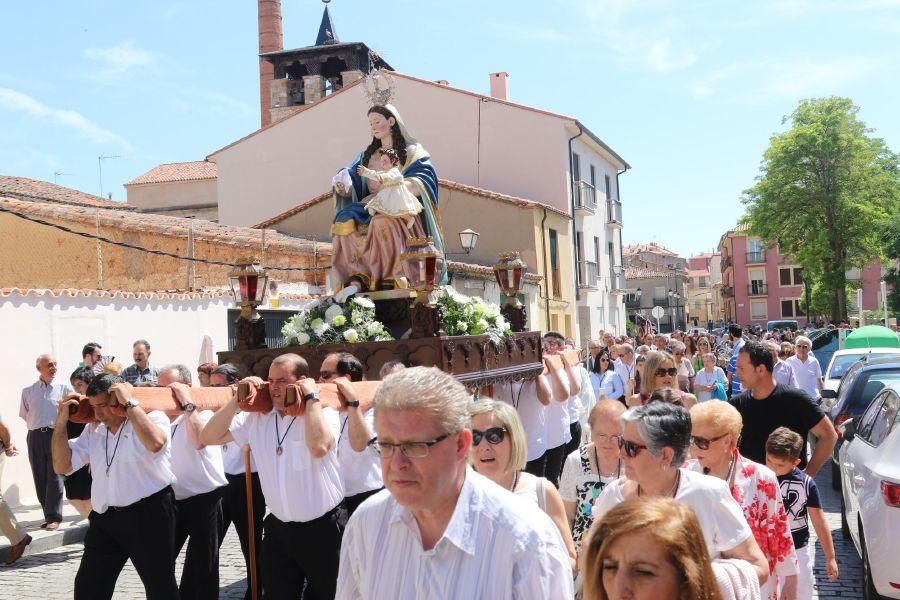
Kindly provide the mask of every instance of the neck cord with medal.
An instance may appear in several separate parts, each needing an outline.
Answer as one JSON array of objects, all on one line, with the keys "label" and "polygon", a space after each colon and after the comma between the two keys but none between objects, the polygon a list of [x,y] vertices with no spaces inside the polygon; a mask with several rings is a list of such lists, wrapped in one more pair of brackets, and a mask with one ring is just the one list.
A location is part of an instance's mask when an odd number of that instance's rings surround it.
[{"label": "neck cord with medal", "polygon": [[286,438],[288,434],[290,429],[294,423],[297,417],[293,417],[285,432],[284,437],[280,436],[279,429],[279,425],[280,415],[276,413],[275,418],[276,438],[277,442],[276,453],[277,456],[281,456],[283,453],[283,443]]},{"label": "neck cord with medal", "polygon": [[[604,477],[601,470],[597,449],[595,444],[593,448],[595,462],[597,469],[598,478]],[[621,475],[622,460],[618,457],[617,464],[614,479],[619,479]]]},{"label": "neck cord with medal", "polygon": [[[736,474],[736,462],[737,448],[732,453],[732,454],[726,474],[724,478],[728,483],[729,487],[729,491],[733,487]],[[703,467],[703,474],[708,475],[710,474],[711,470],[709,467]]]},{"label": "neck cord with medal", "polygon": [[520,471],[517,471],[514,475],[514,477],[510,488],[509,488],[512,493],[515,493],[515,490],[519,479],[520,473]]},{"label": "neck cord with medal", "polygon": [[109,457],[108,450],[109,432],[109,428],[106,429],[106,437],[104,449],[105,450],[106,474],[108,476],[113,462],[114,462],[122,432],[127,424],[128,420],[127,417],[121,425],[116,435],[116,442],[112,457]]}]

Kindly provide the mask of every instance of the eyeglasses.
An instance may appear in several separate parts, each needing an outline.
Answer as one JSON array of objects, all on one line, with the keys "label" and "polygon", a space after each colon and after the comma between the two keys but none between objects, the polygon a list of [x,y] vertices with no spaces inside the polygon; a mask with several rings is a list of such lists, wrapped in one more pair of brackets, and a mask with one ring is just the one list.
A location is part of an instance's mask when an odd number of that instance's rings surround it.
[{"label": "eyeglasses", "polygon": [[641,451],[648,448],[647,446],[638,444],[637,443],[625,440],[623,437],[619,437],[618,442],[619,449],[624,451],[627,457],[632,458],[636,457]]},{"label": "eyeglasses", "polygon": [[617,445],[620,445],[621,441],[624,438],[620,435],[616,434],[607,435],[609,434],[598,434],[595,436],[591,436],[599,443],[604,443],[608,440]]},{"label": "eyeglasses", "polygon": [[602,363],[602,361],[607,361],[607,363],[610,359],[607,357],[602,357],[599,359]]},{"label": "eyeglasses", "polygon": [[808,345],[802,344],[798,344],[794,346],[798,349],[810,349],[810,346]]},{"label": "eyeglasses", "polygon": [[495,445],[500,444],[504,439],[507,430],[502,427],[493,427],[483,431],[472,428],[473,445],[477,446],[481,443],[482,439],[486,440],[488,444]]},{"label": "eyeglasses", "polygon": [[723,438],[729,434],[725,433],[716,437],[708,439],[701,437],[695,436],[691,436],[691,444],[695,446],[701,450],[708,450],[710,445],[710,444]]},{"label": "eyeglasses", "polygon": [[429,453],[431,447],[439,443],[450,436],[450,432],[430,441],[416,442],[408,442],[397,444],[382,443],[377,440],[377,437],[370,440],[367,444],[380,458],[391,459],[394,455],[398,448],[405,457],[413,459],[426,457]]},{"label": "eyeglasses", "polygon": [[656,376],[661,377],[669,376],[672,377],[676,376],[678,371],[677,368],[658,368],[656,372]]}]

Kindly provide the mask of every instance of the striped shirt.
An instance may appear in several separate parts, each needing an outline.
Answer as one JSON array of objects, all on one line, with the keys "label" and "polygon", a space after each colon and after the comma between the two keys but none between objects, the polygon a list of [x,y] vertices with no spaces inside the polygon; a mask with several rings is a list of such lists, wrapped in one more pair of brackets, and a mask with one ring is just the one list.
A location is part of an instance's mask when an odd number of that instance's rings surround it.
[{"label": "striped shirt", "polygon": [[570,599],[574,595],[572,574],[568,554],[558,530],[538,506],[515,496],[469,468],[452,516],[443,535],[432,550],[423,550],[417,522],[411,512],[398,504],[386,489],[362,504],[350,519],[343,537],[336,598],[345,600],[356,599],[424,600],[437,598]]}]

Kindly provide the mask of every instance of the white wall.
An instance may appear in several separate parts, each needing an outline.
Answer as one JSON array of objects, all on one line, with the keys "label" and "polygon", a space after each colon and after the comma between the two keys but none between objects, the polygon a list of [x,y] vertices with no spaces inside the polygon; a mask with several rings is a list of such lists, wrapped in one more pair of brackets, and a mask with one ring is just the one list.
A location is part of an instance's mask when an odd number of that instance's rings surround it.
[{"label": "white wall", "polygon": [[[22,389],[38,379],[34,360],[42,353],[52,353],[58,361],[57,381],[66,381],[81,361],[80,351],[86,342],[99,342],[103,347],[103,353],[113,355],[125,366],[132,364],[132,342],[143,337],[151,344],[151,364],[158,366],[171,363],[183,363],[194,371],[200,362],[205,335],[210,337],[213,351],[227,350],[227,310],[235,306],[230,296],[173,296],[172,300],[153,296],[146,298],[65,296],[57,297],[48,292],[31,292],[25,295],[15,293],[0,297],[0,327],[5,341],[0,346],[0,414],[11,430],[13,440],[20,451],[19,457],[8,459],[1,482],[3,497],[13,505],[36,503],[25,440],[27,430],[18,413]],[[296,309],[309,301],[281,300],[281,309]]]}]

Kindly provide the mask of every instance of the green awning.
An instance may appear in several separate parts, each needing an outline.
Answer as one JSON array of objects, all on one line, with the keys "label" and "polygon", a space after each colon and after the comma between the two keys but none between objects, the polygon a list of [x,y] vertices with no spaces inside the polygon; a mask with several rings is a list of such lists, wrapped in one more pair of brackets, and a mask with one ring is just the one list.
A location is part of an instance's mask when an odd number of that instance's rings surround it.
[{"label": "green awning", "polygon": [[846,338],[843,347],[845,349],[886,348],[900,348],[900,338],[897,333],[886,327],[879,325],[870,325],[854,329]]}]

